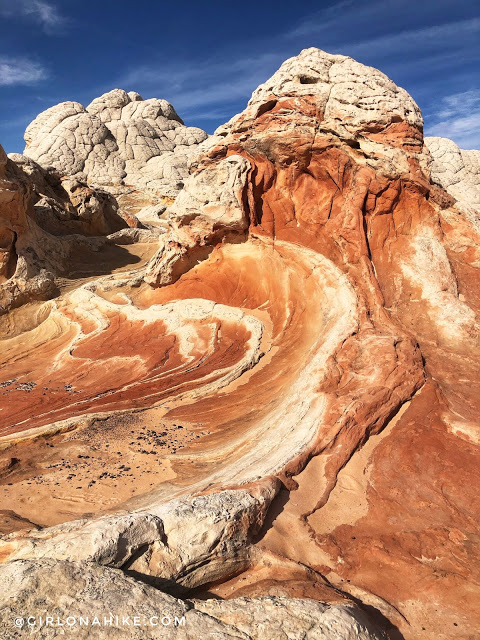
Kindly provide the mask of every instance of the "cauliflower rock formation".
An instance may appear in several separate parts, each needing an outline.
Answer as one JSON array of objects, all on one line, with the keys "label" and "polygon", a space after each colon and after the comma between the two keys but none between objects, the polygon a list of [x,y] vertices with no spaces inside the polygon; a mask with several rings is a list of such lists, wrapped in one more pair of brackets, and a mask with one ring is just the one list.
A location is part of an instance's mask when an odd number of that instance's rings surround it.
[{"label": "cauliflower rock formation", "polygon": [[76,102],[64,102],[42,112],[27,128],[25,134],[26,147],[24,153],[44,167],[52,166],[62,175],[78,178],[91,184],[108,186],[129,185],[154,191],[162,195],[174,196],[181,187],[186,173],[187,158],[199,143],[206,139],[207,134],[199,128],[185,126],[171,104],[164,100],[154,98],[145,100],[137,93],[115,89],[93,100],[86,108]]},{"label": "cauliflower rock formation", "polygon": [[427,137],[424,142],[432,157],[431,172],[432,180],[446,190],[458,203],[461,208],[475,220],[479,221],[480,217],[480,150],[462,150],[451,140],[439,137]]}]

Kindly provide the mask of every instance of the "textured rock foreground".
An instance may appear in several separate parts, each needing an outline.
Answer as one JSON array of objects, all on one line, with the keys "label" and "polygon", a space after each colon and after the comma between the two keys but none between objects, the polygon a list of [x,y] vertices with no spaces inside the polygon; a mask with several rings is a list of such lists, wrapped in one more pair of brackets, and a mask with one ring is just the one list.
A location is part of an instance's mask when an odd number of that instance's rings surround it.
[{"label": "textured rock foreground", "polygon": [[[184,154],[181,192],[169,201],[164,187],[145,179],[161,155],[126,158],[119,132],[132,126],[133,113],[180,133],[184,128],[163,101],[155,101],[155,118],[136,96],[115,91],[65,117],[65,103],[39,116],[27,131],[28,155],[4,159],[1,214],[4,229],[3,288],[25,287],[26,293],[5,304],[1,392],[2,574],[8,587],[0,597],[5,630],[21,603],[33,604],[36,589],[49,595],[43,609],[74,606],[68,598],[60,603],[54,585],[71,594],[82,570],[95,594],[123,613],[127,592],[149,612],[164,608],[193,622],[164,637],[204,637],[308,638],[475,639],[479,628],[478,481],[479,245],[478,152],[464,152],[445,139],[423,139],[423,117],[412,98],[380,72],[344,57],[309,48],[288,61],[255,91],[246,109],[208,138],[191,138],[196,151]],[[79,139],[93,123],[103,132],[87,154]],[[46,270],[56,290],[37,293],[27,290]],[[127,197],[121,181],[129,180],[135,194],[135,211]],[[18,265],[36,255],[30,276],[18,271]],[[82,614],[82,600],[76,599],[74,616]],[[57,151],[53,139],[71,151]],[[54,248],[43,256],[45,241]]]},{"label": "textured rock foreground", "polygon": [[[314,601],[272,597],[235,599],[228,602],[179,600],[158,590],[138,582],[118,570],[101,568],[89,563],[54,562],[47,560],[13,562],[0,568],[0,578],[2,582],[3,599],[14,598],[14,604],[0,610],[0,629],[4,640],[19,638],[22,634],[9,628],[8,621],[22,618],[27,612],[35,611],[36,620],[30,620],[31,630],[26,617],[22,629],[24,633],[30,631],[44,637],[56,637],[64,633],[59,626],[55,631],[39,621],[54,612],[55,621],[59,618],[70,633],[80,638],[129,638],[140,639],[161,638],[189,640],[207,638],[247,640],[254,637],[272,640],[303,637],[307,640],[380,640],[385,637],[368,621],[366,614],[353,605],[325,605]],[[110,626],[110,614],[105,612],[115,612]],[[116,626],[116,616],[123,622]],[[41,593],[42,605],[37,604]]]}]

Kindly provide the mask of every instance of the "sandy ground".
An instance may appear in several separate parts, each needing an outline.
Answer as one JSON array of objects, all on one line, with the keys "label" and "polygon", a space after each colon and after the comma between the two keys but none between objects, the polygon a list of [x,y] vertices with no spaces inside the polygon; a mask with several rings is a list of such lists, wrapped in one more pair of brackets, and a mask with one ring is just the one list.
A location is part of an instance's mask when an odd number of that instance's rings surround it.
[{"label": "sandy ground", "polygon": [[2,468],[0,472],[0,497],[2,508],[0,515],[0,528],[7,533],[10,521],[11,529],[30,528],[27,520],[22,527],[9,511],[23,518],[27,514],[29,520],[41,526],[48,526],[112,509],[134,497],[143,494],[176,477],[171,463],[177,452],[205,435],[180,424],[159,421],[153,411],[133,414],[115,415],[102,419],[96,417],[91,425],[65,433],[14,444],[1,453]]}]

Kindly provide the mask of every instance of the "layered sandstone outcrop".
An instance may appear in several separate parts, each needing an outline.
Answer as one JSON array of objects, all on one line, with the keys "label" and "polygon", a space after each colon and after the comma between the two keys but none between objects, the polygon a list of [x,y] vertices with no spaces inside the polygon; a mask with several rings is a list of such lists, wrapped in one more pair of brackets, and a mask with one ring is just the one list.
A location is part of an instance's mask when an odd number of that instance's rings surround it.
[{"label": "layered sandstone outcrop", "polygon": [[[478,463],[479,251],[475,198],[455,190],[433,142],[424,145],[422,115],[412,98],[382,73],[344,57],[309,48],[287,62],[254,93],[246,109],[196,147],[182,191],[165,211],[165,200],[149,205],[144,220],[162,215],[158,249],[145,266],[71,283],[29,323],[28,344],[21,331],[11,332],[2,345],[7,376],[0,386],[3,508],[12,532],[0,539],[0,553],[11,599],[0,601],[7,617],[15,613],[12,602],[31,602],[30,578],[50,592],[51,569],[69,594],[80,564],[101,593],[110,578],[121,594],[146,582],[140,598],[146,607],[168,606],[198,619],[205,631],[257,638],[305,637],[473,640],[480,624],[477,537],[480,506],[475,488]],[[116,92],[107,110],[99,103],[71,116],[120,123],[126,107]],[[475,186],[472,153],[462,153],[461,179]],[[31,136],[41,142],[42,115]]]},{"label": "layered sandstone outcrop", "polygon": [[124,211],[113,196],[100,188],[90,187],[74,178],[61,178],[54,172],[43,168],[31,159],[19,154],[11,154],[8,158],[0,146],[0,200],[2,204],[0,211],[0,315],[5,314],[8,310],[36,300],[45,300],[58,294],[58,278],[67,277],[75,266],[78,250],[83,251],[84,259],[90,254],[100,251],[107,244],[120,244],[137,241],[141,235],[153,244],[161,231],[156,224],[144,226],[136,217]]},{"label": "layered sandstone outcrop", "polygon": [[54,274],[68,253],[62,244],[56,245],[55,239],[38,226],[33,216],[32,186],[15,163],[8,159],[0,146],[0,315],[12,307],[33,299],[44,299],[52,295],[55,288]]}]

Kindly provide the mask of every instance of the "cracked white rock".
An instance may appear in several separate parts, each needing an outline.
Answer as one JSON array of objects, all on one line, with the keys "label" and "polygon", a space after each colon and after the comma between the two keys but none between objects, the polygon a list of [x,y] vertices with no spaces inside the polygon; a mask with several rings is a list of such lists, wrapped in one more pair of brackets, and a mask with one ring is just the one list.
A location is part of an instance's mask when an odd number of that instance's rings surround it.
[{"label": "cracked white rock", "polygon": [[249,106],[258,105],[270,96],[314,96],[324,111],[325,120],[335,128],[356,130],[373,122],[386,125],[396,121],[400,118],[417,127],[421,127],[423,123],[420,109],[408,93],[397,85],[379,70],[362,64],[347,56],[330,54],[316,48],[310,48],[302,51],[299,55],[286,60],[272,77],[256,89],[252,95]]},{"label": "cracked white rock", "polygon": [[271,480],[258,489],[256,494],[241,490],[229,491],[181,499],[127,514],[105,516],[92,520],[79,520],[31,533],[26,537],[17,533],[0,540],[0,550],[4,557],[12,559],[36,559],[47,558],[59,560],[87,561],[118,568],[127,568],[136,575],[153,577],[177,587],[194,587],[216,580],[225,575],[245,568],[249,562],[250,541],[262,524],[267,510],[278,488],[278,483]]},{"label": "cracked white rock", "polygon": [[212,246],[227,236],[239,236],[245,232],[249,224],[243,203],[246,192],[248,175],[251,168],[250,161],[240,156],[232,155],[189,176],[185,182],[184,188],[179,194],[173,205],[167,210],[164,216],[169,224],[169,230],[160,240],[160,249],[152,259],[146,270],[146,282],[165,285],[174,281],[185,269],[187,263],[195,260],[197,256],[206,257],[201,252],[208,245]]},{"label": "cracked white rock", "polygon": [[[428,165],[422,142],[423,120],[420,109],[410,95],[379,70],[362,64],[347,56],[331,54],[312,47],[285,61],[271,77],[254,91],[245,111],[217,129],[214,136],[205,144],[213,146],[219,143],[219,138],[229,133],[247,130],[262,113],[277,107],[280,129],[282,120],[298,108],[297,100],[305,98],[311,105],[311,113],[296,114],[298,131],[317,128],[323,134],[330,134],[353,144],[362,151],[367,163],[380,172],[395,176],[409,171],[408,157],[416,157],[425,171]],[[389,142],[387,137],[381,140],[371,136],[377,133],[395,134],[391,130],[400,124],[409,127],[410,135],[408,153],[396,145]],[[289,135],[295,135],[296,131],[289,131]]]},{"label": "cracked white rock", "polygon": [[[352,604],[329,605],[316,601],[277,597],[243,598],[226,601],[183,601],[127,576],[121,571],[92,563],[43,560],[22,560],[0,565],[0,579],[2,586],[0,597],[0,632],[3,640],[12,640],[29,633],[41,638],[64,637],[66,629],[77,638],[105,638],[197,640],[201,638],[251,640],[294,640],[301,637],[307,640],[384,640],[384,635],[378,631],[361,609]],[[54,616],[47,627],[46,616]],[[26,621],[30,617],[31,628]]]},{"label": "cracked white rock", "polygon": [[456,199],[459,207],[473,221],[480,223],[480,150],[461,150],[456,143],[450,139],[438,137],[425,137],[425,143],[432,157],[432,163],[430,168],[432,180],[437,183]]},{"label": "cracked white rock", "polygon": [[176,195],[187,173],[186,169],[188,157],[196,145],[207,138],[207,134],[199,128],[185,126],[169,102],[155,98],[144,100],[136,93],[115,89],[93,100],[86,108],[76,102],[65,102],[52,107],[40,114],[27,128],[25,134],[26,148],[24,154],[45,167],[52,166],[61,174],[87,180],[89,184],[104,185],[130,184],[168,195]]}]

